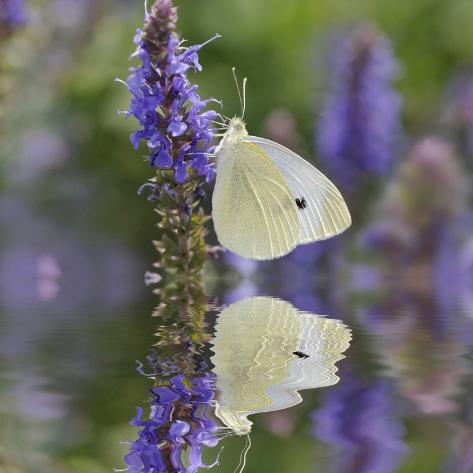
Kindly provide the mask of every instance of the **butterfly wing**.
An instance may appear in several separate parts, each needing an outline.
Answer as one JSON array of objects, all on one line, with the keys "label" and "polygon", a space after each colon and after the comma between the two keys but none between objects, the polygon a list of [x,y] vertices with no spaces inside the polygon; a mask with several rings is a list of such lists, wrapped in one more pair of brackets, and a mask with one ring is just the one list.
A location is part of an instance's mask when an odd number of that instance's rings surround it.
[{"label": "butterfly wing", "polygon": [[299,209],[300,223],[300,243],[308,243],[329,238],[341,233],[351,225],[351,217],[345,201],[338,190],[332,182],[312,165],[292,151],[273,141],[253,136],[248,136],[244,139],[255,145],[269,156],[283,176],[292,193],[294,199],[305,200],[305,208]]},{"label": "butterfly wing", "polygon": [[300,226],[298,211],[290,189],[281,173],[264,151],[254,144],[244,141],[237,141],[221,150],[217,156],[217,177],[212,200],[212,213],[215,230],[219,240],[225,247],[244,257],[255,259],[273,259],[289,253],[299,242]]}]

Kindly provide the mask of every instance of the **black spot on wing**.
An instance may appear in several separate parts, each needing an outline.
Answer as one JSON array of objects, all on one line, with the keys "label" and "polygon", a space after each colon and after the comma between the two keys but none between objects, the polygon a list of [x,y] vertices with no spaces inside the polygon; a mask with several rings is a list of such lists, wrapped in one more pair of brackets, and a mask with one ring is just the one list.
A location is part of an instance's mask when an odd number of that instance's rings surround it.
[{"label": "black spot on wing", "polygon": [[300,351],[296,351],[292,353],[300,358],[304,358],[303,359],[309,358],[309,355],[306,354]]},{"label": "black spot on wing", "polygon": [[302,198],[296,198],[295,200],[297,207],[301,210],[306,208],[307,207],[307,203],[304,197],[300,197]]}]

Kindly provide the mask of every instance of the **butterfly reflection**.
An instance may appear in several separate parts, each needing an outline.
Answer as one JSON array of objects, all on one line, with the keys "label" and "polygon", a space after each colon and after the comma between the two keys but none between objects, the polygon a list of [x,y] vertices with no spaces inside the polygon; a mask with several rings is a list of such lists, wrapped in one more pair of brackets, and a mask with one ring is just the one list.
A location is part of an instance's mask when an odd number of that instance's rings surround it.
[{"label": "butterfly reflection", "polygon": [[266,297],[253,297],[232,304],[221,312],[218,318],[215,336],[212,342],[214,354],[211,359],[216,377],[216,386],[219,392],[215,415],[237,435],[244,435],[250,432],[252,423],[247,417],[255,413],[275,411],[291,407],[303,401],[298,390],[329,386],[338,383],[336,362],[343,358],[342,353],[348,349],[351,336],[350,330],[340,321],[309,313],[297,311],[290,303],[278,299]]}]

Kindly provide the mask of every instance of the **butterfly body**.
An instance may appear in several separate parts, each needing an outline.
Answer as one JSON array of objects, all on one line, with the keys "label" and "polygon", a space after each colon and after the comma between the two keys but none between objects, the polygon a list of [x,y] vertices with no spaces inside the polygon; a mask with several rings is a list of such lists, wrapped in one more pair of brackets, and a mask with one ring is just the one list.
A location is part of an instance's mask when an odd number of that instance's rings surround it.
[{"label": "butterfly body", "polygon": [[343,199],[334,185],[321,173],[306,161],[285,147],[266,139],[248,135],[245,124],[241,118],[235,117],[231,121],[216,151],[217,177],[212,201],[214,226],[220,242],[227,248],[243,257],[260,260],[277,258],[290,252],[298,245],[328,238],[344,231],[351,223],[350,215]]}]

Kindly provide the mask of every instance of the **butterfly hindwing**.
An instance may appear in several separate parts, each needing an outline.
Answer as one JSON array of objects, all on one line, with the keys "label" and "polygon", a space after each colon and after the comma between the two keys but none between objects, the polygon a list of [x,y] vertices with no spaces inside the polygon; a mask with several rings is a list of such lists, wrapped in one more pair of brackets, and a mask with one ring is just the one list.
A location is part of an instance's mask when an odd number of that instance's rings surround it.
[{"label": "butterfly hindwing", "polygon": [[287,254],[299,243],[300,225],[298,210],[289,187],[281,173],[264,151],[254,144],[246,141],[237,141],[219,152],[217,164],[217,178],[212,200],[214,225],[219,241],[230,250],[244,257],[255,259],[272,259]]},{"label": "butterfly hindwing", "polygon": [[271,159],[283,176],[286,183],[291,190],[294,199],[297,203],[300,219],[300,243],[308,243],[329,238],[341,233],[351,225],[351,217],[345,201],[338,190],[332,182],[312,165],[292,151],[272,141],[263,138],[252,136],[246,136],[245,140],[257,146]]}]

